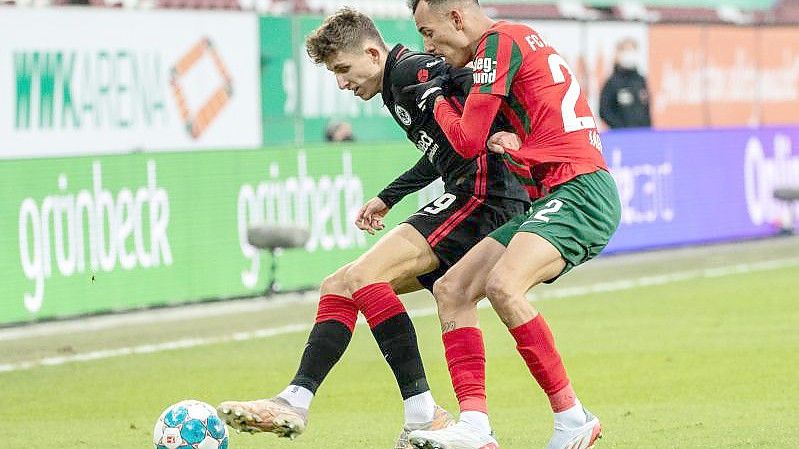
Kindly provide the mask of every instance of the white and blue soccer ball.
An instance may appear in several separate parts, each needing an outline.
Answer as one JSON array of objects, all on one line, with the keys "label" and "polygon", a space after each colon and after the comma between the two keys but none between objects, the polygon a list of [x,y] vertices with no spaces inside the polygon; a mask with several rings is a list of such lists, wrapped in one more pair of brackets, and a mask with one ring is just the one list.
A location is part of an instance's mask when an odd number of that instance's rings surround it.
[{"label": "white and blue soccer ball", "polygon": [[158,419],[155,425],[153,435],[153,441],[156,449],[228,449],[228,433],[225,424],[219,417],[215,409],[207,403],[194,400],[186,400],[177,403],[167,408]]}]

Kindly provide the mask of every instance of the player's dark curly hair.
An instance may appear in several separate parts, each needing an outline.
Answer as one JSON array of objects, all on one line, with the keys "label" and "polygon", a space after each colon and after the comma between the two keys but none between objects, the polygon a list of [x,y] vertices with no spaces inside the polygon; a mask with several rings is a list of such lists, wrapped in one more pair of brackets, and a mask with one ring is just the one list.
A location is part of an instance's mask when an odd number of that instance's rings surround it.
[{"label": "player's dark curly hair", "polygon": [[[425,0],[431,7],[439,6],[450,2],[454,0]],[[415,13],[416,10],[421,0],[407,0],[407,5],[411,11]],[[479,4],[479,0],[467,0],[472,3]],[[465,1],[463,0],[457,0],[460,1]]]},{"label": "player's dark curly hair", "polygon": [[383,48],[388,50],[383,40],[373,21],[367,16],[351,8],[345,7],[325,19],[323,23],[306,38],[306,51],[313,61],[318,64],[328,60],[340,51],[355,49],[367,39],[372,40]]}]

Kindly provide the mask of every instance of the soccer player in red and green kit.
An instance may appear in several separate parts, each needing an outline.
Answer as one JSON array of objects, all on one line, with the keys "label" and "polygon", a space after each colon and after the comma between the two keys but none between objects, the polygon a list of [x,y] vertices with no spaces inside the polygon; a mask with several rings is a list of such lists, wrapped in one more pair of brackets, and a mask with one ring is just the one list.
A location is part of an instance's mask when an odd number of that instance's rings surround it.
[{"label": "soccer player in red and green kit", "polygon": [[[620,204],[616,187],[602,155],[600,139],[587,100],[567,62],[533,29],[523,24],[492,21],[481,9],[477,0],[409,0],[417,27],[424,39],[426,51],[444,56],[452,66],[474,65],[474,84],[461,113],[443,100],[448,84],[444,76],[411,87],[421,108],[432,112],[456,151],[466,158],[487,150],[504,153],[506,162],[527,186],[533,204],[527,213],[520,215],[486,237],[440,279],[434,289],[441,319],[446,358],[462,414],[459,423],[447,429],[410,433],[411,442],[418,448],[477,449],[497,449],[499,445],[490,430],[485,396],[485,352],[476,320],[468,313],[485,294],[508,328],[530,372],[549,398],[554,415],[555,430],[547,449],[584,449],[592,447],[601,433],[600,421],[582,407],[571,384],[547,323],[526,299],[526,291],[542,282],[552,282],[574,267],[596,256],[606,245],[620,222]],[[488,139],[489,127],[499,113],[507,117],[516,133]]]}]

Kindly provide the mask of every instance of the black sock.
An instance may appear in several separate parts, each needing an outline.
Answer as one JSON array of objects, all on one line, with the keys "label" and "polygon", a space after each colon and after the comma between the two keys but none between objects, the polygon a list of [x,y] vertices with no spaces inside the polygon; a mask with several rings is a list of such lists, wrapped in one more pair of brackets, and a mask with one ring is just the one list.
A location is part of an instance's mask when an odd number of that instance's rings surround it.
[{"label": "black sock", "polygon": [[383,321],[372,329],[373,335],[384,357],[390,366],[396,378],[403,400],[429,390],[420,353],[418,348],[417,339],[414,327],[407,313],[403,312]]},{"label": "black sock", "polygon": [[327,320],[314,325],[311,331],[301,359],[299,368],[291,384],[301,386],[315,393],[328,374],[344,353],[352,337],[352,333],[346,325],[336,320]]}]

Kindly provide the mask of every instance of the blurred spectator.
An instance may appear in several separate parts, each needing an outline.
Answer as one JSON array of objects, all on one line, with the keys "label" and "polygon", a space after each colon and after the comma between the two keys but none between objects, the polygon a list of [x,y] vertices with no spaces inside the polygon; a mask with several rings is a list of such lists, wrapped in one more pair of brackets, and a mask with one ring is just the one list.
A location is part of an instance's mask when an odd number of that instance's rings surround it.
[{"label": "blurred spectator", "polygon": [[649,107],[649,96],[646,80],[638,70],[639,55],[637,42],[631,37],[618,42],[613,73],[602,88],[599,115],[611,128],[650,127],[651,121]]},{"label": "blurred spectator", "polygon": [[345,121],[339,122],[332,121],[327,125],[325,133],[325,141],[331,142],[354,141],[354,137],[351,124]]}]

